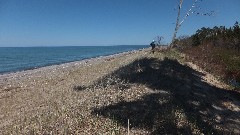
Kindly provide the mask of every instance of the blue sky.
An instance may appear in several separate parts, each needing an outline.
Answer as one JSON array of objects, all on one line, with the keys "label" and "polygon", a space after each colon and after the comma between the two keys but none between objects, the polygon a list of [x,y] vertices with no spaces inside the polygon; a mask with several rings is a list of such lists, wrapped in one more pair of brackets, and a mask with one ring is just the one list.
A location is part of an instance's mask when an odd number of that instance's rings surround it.
[{"label": "blue sky", "polygon": [[[155,36],[163,36],[166,43],[171,40],[173,34],[177,12],[176,7],[177,9],[178,0],[0,0],[0,46],[64,46],[87,45],[145,45],[150,43]],[[240,21],[240,0],[200,0],[197,4],[201,9],[197,8],[201,13],[209,12],[212,10],[216,12],[211,16],[198,16],[193,14],[187,18],[180,29],[178,35],[188,35],[192,34],[198,29],[202,27],[210,27],[223,25],[228,27],[233,25],[236,21]],[[185,0],[183,4],[182,15],[183,17],[194,1],[192,0]]]}]

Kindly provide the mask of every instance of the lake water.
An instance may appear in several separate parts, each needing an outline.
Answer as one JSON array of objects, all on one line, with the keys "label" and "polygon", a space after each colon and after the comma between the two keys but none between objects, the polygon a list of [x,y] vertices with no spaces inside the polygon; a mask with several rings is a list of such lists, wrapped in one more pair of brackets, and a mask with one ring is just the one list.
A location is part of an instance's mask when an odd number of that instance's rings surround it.
[{"label": "lake water", "polygon": [[0,47],[0,74],[19,71],[37,68],[40,67],[58,64],[64,63],[81,60],[94,57],[101,56],[109,55],[122,52],[133,50],[140,49],[148,47],[149,46],[137,45],[123,45],[119,46],[82,46],[60,47]]}]

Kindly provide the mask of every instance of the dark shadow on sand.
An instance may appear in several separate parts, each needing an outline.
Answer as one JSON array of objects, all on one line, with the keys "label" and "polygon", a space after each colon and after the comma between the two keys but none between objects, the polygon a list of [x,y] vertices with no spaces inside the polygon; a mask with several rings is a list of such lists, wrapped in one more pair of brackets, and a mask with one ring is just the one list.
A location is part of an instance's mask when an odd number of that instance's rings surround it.
[{"label": "dark shadow on sand", "polygon": [[[177,60],[167,59],[161,60],[153,58],[145,58],[143,59],[134,61],[133,63],[119,69],[110,75],[108,75],[95,83],[101,83],[110,76],[114,76],[130,84],[142,84],[156,91],[156,93],[143,96],[142,99],[129,102],[124,101],[101,108],[95,108],[91,113],[95,115],[98,114],[108,118],[112,118],[127,128],[127,120],[129,119],[131,124],[130,127],[145,129],[151,132],[151,134],[193,134],[193,127],[201,132],[205,134],[232,134],[234,129],[240,130],[240,115],[239,111],[233,111],[227,108],[223,104],[223,102],[235,102],[239,107],[240,94],[237,92],[218,88],[208,84],[201,79],[204,74],[198,72],[187,66],[181,65]],[[178,120],[184,117],[190,122],[190,125]],[[219,129],[215,126],[224,127],[224,129]],[[178,112],[185,114],[178,116]]]}]

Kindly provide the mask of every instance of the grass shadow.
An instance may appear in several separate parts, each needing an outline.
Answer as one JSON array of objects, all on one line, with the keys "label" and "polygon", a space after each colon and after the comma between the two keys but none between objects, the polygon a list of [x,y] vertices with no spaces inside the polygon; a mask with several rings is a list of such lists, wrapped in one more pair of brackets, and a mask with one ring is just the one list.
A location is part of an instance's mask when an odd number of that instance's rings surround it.
[{"label": "grass shadow", "polygon": [[[141,99],[129,102],[123,101],[107,106],[100,108],[95,108],[91,113],[95,115],[101,115],[108,118],[112,118],[127,128],[127,120],[130,119],[131,127],[145,129],[151,132],[151,134],[191,134],[200,132],[206,134],[220,134],[227,133],[225,134],[238,133],[240,128],[240,117],[239,104],[240,94],[237,92],[218,88],[208,84],[201,79],[204,74],[196,71],[185,65],[181,65],[178,61],[166,58],[163,60],[152,58],[143,58],[119,69],[113,73],[97,81],[95,84],[107,82],[111,76],[115,76],[121,82],[125,82],[129,84],[142,84],[156,91],[156,93],[149,94],[142,97]],[[230,109],[223,103],[228,103],[232,101],[232,106],[234,106],[238,109]],[[113,86],[119,83],[112,83]]]}]

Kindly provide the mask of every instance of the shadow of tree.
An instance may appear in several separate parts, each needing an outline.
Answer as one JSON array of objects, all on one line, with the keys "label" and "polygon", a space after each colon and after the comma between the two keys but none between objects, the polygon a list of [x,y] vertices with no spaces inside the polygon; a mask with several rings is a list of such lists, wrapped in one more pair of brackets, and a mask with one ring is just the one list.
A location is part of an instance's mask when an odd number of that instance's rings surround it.
[{"label": "shadow of tree", "polygon": [[[194,133],[197,134],[200,132],[206,134],[223,134],[239,133],[240,125],[240,115],[239,104],[240,94],[237,92],[218,88],[208,84],[200,78],[205,75],[185,65],[181,65],[178,61],[165,58],[164,60],[161,60],[153,58],[145,58],[143,59],[134,61],[133,63],[119,69],[113,73],[97,81],[96,84],[102,82],[111,76],[115,76],[121,80],[129,83],[130,84],[142,84],[156,91],[155,93],[149,94],[142,97],[141,99],[129,102],[123,101],[107,106],[100,108],[95,108],[91,113],[95,115],[97,114],[105,117],[112,118],[117,121],[123,126],[127,127],[127,122],[129,118],[131,124],[130,127],[145,129],[151,132],[151,134],[190,134]],[[229,103],[229,107],[223,103]]]}]

